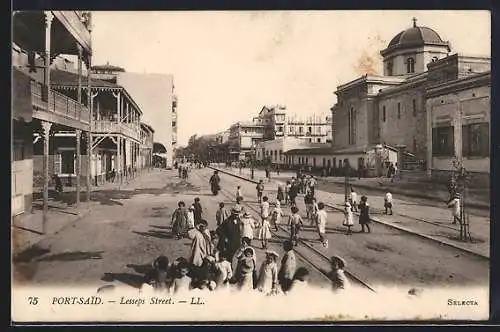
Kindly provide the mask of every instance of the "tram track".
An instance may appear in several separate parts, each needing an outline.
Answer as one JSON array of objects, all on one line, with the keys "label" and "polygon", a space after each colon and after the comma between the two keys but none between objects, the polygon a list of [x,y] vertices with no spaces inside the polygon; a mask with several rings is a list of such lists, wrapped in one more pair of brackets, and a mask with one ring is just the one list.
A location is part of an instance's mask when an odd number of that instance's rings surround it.
[{"label": "tram track", "polygon": [[[323,267],[325,264],[328,268],[331,263],[329,257],[302,239],[299,239],[299,243],[303,246],[294,248],[295,253],[304,261],[323,276],[328,282],[332,281],[330,276]],[[345,274],[351,282],[353,284],[369,290],[376,293],[376,290],[366,281],[348,269],[344,269]],[[220,193],[231,201],[234,201],[234,195],[227,190],[221,188]],[[258,208],[247,203],[244,198],[243,205],[258,215],[260,213]],[[283,226],[279,224],[278,228],[290,238],[290,232]],[[271,232],[274,238],[282,238],[282,236],[272,229]],[[198,176],[207,179],[197,172],[194,173]],[[306,252],[300,249],[304,248]]]},{"label": "tram track", "polygon": [[[445,245],[461,252],[474,256],[483,260],[490,261],[489,257],[477,252],[452,244],[448,241],[443,241],[431,236],[412,231],[391,222],[381,221],[377,219],[371,218],[372,222],[409,234],[413,236],[422,238],[430,242],[440,245]],[[414,217],[398,212],[393,215],[407,220],[416,221],[435,226],[437,228],[453,230],[459,232],[455,228],[431,221],[429,221],[419,218]],[[229,176],[241,179],[245,181],[256,183],[254,180],[248,179],[244,176],[235,174],[231,172],[215,167],[209,166],[211,169],[220,171]],[[323,201],[324,205],[336,211],[343,213],[343,206],[340,204],[328,203]],[[338,230],[327,227],[327,234]],[[354,215],[359,216],[355,211]]]}]

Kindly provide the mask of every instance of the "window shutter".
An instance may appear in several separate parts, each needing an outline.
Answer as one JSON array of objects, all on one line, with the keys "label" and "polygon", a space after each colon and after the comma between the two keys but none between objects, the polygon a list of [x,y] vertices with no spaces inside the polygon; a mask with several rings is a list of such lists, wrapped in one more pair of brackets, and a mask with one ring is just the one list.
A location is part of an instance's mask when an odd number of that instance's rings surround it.
[{"label": "window shutter", "polygon": [[470,156],[471,150],[470,152],[469,131],[469,125],[463,125],[462,128],[462,155],[465,157]]}]

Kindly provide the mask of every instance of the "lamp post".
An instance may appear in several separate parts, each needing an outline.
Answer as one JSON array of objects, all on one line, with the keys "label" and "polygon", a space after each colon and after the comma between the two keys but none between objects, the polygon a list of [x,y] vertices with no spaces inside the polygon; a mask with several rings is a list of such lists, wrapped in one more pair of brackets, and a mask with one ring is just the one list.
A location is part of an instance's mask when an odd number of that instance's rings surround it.
[{"label": "lamp post", "polygon": [[344,161],[343,169],[344,167],[344,194],[345,202],[349,201],[348,200],[349,190],[349,162],[346,158]]}]

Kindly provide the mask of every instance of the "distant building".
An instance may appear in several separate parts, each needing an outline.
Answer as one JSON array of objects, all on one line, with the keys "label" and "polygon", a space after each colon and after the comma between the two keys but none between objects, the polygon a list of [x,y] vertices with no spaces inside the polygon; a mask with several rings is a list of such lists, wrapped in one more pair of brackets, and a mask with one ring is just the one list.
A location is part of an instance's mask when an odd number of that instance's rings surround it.
[{"label": "distant building", "polygon": [[237,122],[230,127],[228,140],[229,146],[229,154],[230,160],[244,160],[251,157],[251,155],[259,142],[263,141],[264,133],[264,129],[263,125],[253,122]]},{"label": "distant building", "polygon": [[256,151],[256,161],[263,163],[275,164],[280,165],[284,165],[286,161],[285,155],[288,151],[296,149],[309,149],[313,148],[324,147],[325,143],[311,143],[308,139],[304,138],[286,137],[281,137],[273,140],[269,140],[263,141],[257,144]]},{"label": "distant building", "polygon": [[156,129],[155,136],[156,141],[162,143],[165,147],[167,151],[165,154],[167,168],[172,166],[172,161],[174,157],[174,150],[177,146],[177,130],[178,126],[177,107],[177,97],[174,93],[173,75],[169,74],[156,74],[136,73],[126,72],[124,68],[107,64],[92,67],[93,77],[106,81],[115,83],[127,89],[139,106],[143,112],[143,118],[145,122],[153,124]]},{"label": "distant building", "polygon": [[271,140],[282,137],[292,136],[296,138],[304,138],[311,143],[331,143],[332,136],[331,131],[331,116],[325,115],[320,116],[315,114],[305,117],[300,117],[287,115],[286,110],[286,106],[280,105],[274,106],[263,106],[257,117],[253,118],[254,123],[263,125],[263,140]]},{"label": "distant building", "polygon": [[[450,56],[450,44],[442,40],[438,33],[427,27],[417,26],[415,18],[411,27],[397,34],[390,42],[387,48],[380,52],[383,58],[384,76],[364,76],[336,87],[337,103],[332,108],[332,129],[333,133],[332,152],[341,150],[345,152],[370,151],[380,144],[393,147],[400,146],[404,151],[399,159],[402,169],[419,160],[426,161],[429,173],[450,172],[453,168],[451,159],[462,159],[468,171],[489,174],[489,142],[488,135],[490,107],[490,57],[466,57],[455,54]],[[469,132],[474,137],[473,143],[469,140],[464,144],[466,153],[462,153],[462,137],[468,139]],[[360,152],[356,167],[366,164],[366,157]],[[472,125],[462,132],[462,126]]]}]

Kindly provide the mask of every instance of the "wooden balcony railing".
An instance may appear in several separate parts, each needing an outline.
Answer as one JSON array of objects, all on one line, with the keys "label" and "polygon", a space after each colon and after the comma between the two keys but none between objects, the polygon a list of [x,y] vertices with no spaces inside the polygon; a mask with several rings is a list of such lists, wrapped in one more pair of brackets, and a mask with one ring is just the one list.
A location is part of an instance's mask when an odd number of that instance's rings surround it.
[{"label": "wooden balcony railing", "polygon": [[86,124],[89,124],[89,112],[86,106],[58,92],[51,90],[50,100],[47,102],[43,95],[46,90],[41,82],[31,81],[31,92],[32,104],[37,107],[46,111],[62,115],[79,121]]},{"label": "wooden balcony railing", "polygon": [[92,132],[102,134],[120,133],[127,136],[140,141],[141,140],[140,133],[140,127],[133,124],[121,123],[116,122],[107,120],[93,120]]}]

